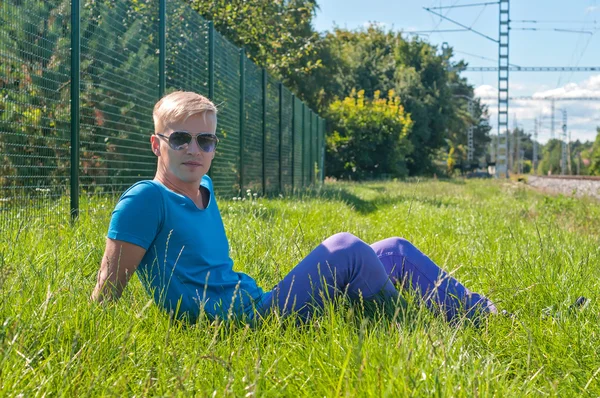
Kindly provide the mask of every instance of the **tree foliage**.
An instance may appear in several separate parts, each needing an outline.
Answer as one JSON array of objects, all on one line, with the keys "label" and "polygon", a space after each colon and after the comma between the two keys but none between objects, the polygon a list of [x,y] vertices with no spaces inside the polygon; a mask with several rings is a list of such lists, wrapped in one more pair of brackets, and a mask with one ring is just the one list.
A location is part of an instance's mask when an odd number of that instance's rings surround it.
[{"label": "tree foliage", "polygon": [[458,73],[465,65],[449,62],[452,55],[451,51],[441,52],[434,46],[418,39],[407,40],[399,33],[384,30],[378,26],[372,25],[365,29],[350,31],[342,29],[336,29],[326,37],[336,59],[342,60],[335,80],[342,88],[342,96],[345,96],[354,89],[364,89],[366,97],[371,97],[375,91],[395,90],[406,112],[411,115],[413,126],[408,138],[414,150],[406,162],[410,174],[419,174],[433,171],[433,155],[441,148],[445,147],[460,164],[466,161],[467,130],[470,124],[475,124],[476,155],[482,155],[487,147],[489,127],[481,122],[487,118],[486,108],[477,100],[474,105],[474,115],[469,115],[467,98],[473,98],[473,88]]},{"label": "tree foliage", "polygon": [[317,8],[317,0],[275,0],[271,1],[257,0],[188,0],[192,7],[207,19],[213,21],[215,29],[226,37],[236,45],[245,49],[248,56],[258,65],[265,68],[271,75],[280,80],[312,108],[318,108],[323,102],[323,92],[337,90],[331,84],[330,73],[324,66],[324,61],[330,66],[338,62],[332,59],[327,47],[311,24]]},{"label": "tree foliage", "polygon": [[412,125],[411,117],[405,113],[398,96],[390,89],[386,98],[381,98],[379,90],[373,93],[373,99],[364,98],[366,93],[362,90],[357,92],[352,91],[349,96],[342,100],[336,100],[330,106],[327,117],[332,125],[332,133],[326,138],[327,150],[328,174],[340,178],[354,179],[373,178],[384,176],[402,177],[407,175],[407,156],[411,154],[413,148],[408,138]]},{"label": "tree foliage", "polygon": [[590,153],[590,157],[591,163],[589,171],[593,175],[600,175],[600,126],[597,129],[597,135],[594,143]]}]

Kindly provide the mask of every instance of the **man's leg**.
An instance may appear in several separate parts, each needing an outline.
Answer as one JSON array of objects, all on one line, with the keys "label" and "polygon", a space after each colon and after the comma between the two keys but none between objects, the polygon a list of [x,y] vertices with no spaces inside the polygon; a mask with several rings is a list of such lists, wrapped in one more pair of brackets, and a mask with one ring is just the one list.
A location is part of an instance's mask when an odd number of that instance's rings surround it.
[{"label": "man's leg", "polygon": [[402,238],[393,237],[377,242],[371,246],[382,263],[394,283],[409,284],[418,291],[430,308],[437,307],[441,310],[449,321],[462,314],[467,314],[468,318],[474,315],[479,311],[484,312],[498,313],[493,303],[481,295],[473,293],[439,267],[428,257],[408,241]]},{"label": "man's leg", "polygon": [[308,318],[315,307],[322,308],[324,299],[333,299],[336,294],[345,293],[352,299],[357,299],[361,297],[367,300],[379,298],[396,298],[398,294],[386,270],[371,247],[360,239],[349,233],[339,233],[325,240],[306,257],[269,292],[265,296],[259,312],[263,314],[276,306],[284,316],[296,311],[303,318]]}]

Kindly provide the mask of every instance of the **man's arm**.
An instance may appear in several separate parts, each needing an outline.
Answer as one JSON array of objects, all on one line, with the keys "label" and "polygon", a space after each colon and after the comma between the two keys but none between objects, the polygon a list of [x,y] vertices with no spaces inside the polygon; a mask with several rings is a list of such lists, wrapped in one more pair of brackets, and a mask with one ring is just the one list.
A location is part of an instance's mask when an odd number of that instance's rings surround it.
[{"label": "man's arm", "polygon": [[107,238],[105,251],[98,274],[96,286],[92,294],[91,299],[98,302],[102,302],[105,300],[115,300],[120,297],[129,279],[133,274],[144,256],[146,249],[128,242]]}]

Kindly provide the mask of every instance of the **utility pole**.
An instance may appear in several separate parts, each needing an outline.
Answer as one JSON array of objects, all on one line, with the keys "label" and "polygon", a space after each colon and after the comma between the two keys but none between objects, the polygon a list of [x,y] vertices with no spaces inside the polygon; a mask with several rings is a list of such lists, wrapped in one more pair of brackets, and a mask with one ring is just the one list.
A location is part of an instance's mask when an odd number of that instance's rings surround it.
[{"label": "utility pole", "polygon": [[550,138],[551,140],[554,139],[555,135],[555,101],[556,100],[552,99],[551,104],[551,129]]},{"label": "utility pole", "polygon": [[494,164],[494,173],[496,176],[496,166],[497,162],[496,155],[497,140],[495,135],[490,135],[491,140],[489,146],[490,159],[490,163]]},{"label": "utility pole", "polygon": [[568,158],[567,156],[568,170],[568,174],[571,175],[573,174],[572,171],[571,149],[571,131],[569,131],[568,138],[567,152]]},{"label": "utility pole", "polygon": [[534,123],[534,130],[533,151],[533,159],[532,163],[533,169],[533,173],[536,174],[537,172],[538,149],[538,120],[539,119],[535,118]]},{"label": "utility pole", "polygon": [[517,131],[518,127],[517,117],[516,114],[513,114],[513,127],[512,134],[509,135],[510,160],[511,160],[510,164],[510,168],[511,172],[518,173],[519,157],[518,148],[519,148]]},{"label": "utility pole", "polygon": [[497,160],[496,165],[496,174],[498,178],[503,175],[507,178],[509,177],[508,162],[508,118],[509,96],[509,43],[510,21],[510,4],[509,0],[499,0],[499,29],[498,52],[498,147],[496,156]]},{"label": "utility pole", "polygon": [[473,142],[474,126],[475,128],[474,121],[475,120],[473,99],[469,97],[468,104],[468,111],[471,118],[472,119],[469,125],[468,130],[468,152],[467,156],[468,162],[468,167],[470,171],[473,162],[474,152],[474,146]]},{"label": "utility pole", "polygon": [[563,120],[561,142],[562,151],[561,152],[561,174],[564,175],[567,173],[567,109],[562,109],[563,116]]},{"label": "utility pole", "polygon": [[515,133],[514,131],[515,137],[514,137],[516,144],[516,172],[521,175],[521,164],[522,158],[521,160],[520,145],[520,136],[518,127],[516,121],[516,114],[515,117]]}]

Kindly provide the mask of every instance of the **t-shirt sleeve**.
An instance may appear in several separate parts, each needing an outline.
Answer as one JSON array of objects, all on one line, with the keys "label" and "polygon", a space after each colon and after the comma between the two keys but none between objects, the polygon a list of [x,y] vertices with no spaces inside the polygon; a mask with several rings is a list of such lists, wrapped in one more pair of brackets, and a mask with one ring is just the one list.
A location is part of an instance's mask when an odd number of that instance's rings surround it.
[{"label": "t-shirt sleeve", "polygon": [[108,231],[107,238],[123,241],[137,245],[147,250],[157,235],[164,220],[164,210],[163,199],[159,189],[150,182],[141,182],[131,187],[122,195],[113,212]]}]

